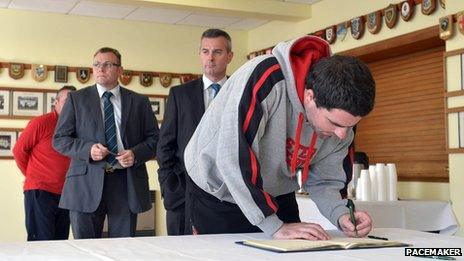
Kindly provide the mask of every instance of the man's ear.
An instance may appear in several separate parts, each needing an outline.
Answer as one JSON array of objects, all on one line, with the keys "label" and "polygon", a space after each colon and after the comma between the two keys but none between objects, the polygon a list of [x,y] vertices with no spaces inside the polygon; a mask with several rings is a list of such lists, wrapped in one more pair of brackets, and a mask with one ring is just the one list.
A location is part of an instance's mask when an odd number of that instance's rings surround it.
[{"label": "man's ear", "polygon": [[60,95],[57,95],[54,100],[53,103],[54,106],[56,106],[58,102],[60,97],[58,96]]},{"label": "man's ear", "polygon": [[121,76],[122,75],[124,71],[124,67],[122,65],[120,66],[119,66],[117,71],[118,75],[118,79],[119,81],[119,76]]},{"label": "man's ear", "polygon": [[229,64],[231,62],[234,55],[234,54],[232,51],[228,53],[227,56],[227,63]]},{"label": "man's ear", "polygon": [[307,102],[312,101],[314,98],[314,93],[312,89],[305,89],[304,94],[304,100]]}]

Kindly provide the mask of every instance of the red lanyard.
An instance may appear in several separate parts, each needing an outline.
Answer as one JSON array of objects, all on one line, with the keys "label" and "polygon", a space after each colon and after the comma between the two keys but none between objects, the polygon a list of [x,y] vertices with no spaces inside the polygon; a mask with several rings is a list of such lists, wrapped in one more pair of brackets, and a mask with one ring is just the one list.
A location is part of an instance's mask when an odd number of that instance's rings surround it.
[{"label": "red lanyard", "polygon": [[317,140],[317,135],[315,131],[314,131],[312,135],[310,146],[309,146],[306,159],[304,163],[304,166],[302,174],[302,184],[305,184],[306,180],[307,180],[309,175],[310,165],[311,160],[314,155],[316,151],[315,147]]}]

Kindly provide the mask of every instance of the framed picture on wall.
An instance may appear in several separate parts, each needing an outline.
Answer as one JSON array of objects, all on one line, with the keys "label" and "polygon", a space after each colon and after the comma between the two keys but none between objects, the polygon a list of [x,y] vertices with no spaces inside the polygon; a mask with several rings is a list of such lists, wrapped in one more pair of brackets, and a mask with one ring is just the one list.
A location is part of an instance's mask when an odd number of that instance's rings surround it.
[{"label": "framed picture on wall", "polygon": [[159,95],[150,95],[149,98],[150,103],[153,111],[158,122],[161,122],[163,119],[165,107],[165,99],[166,97]]},{"label": "framed picture on wall", "polygon": [[48,113],[54,110],[54,105],[56,97],[57,92],[49,92],[45,93],[46,100],[45,101],[45,113]]},{"label": "framed picture on wall", "polygon": [[10,91],[8,90],[0,90],[0,115],[9,115],[10,113]]},{"label": "framed picture on wall", "polygon": [[12,158],[13,155],[12,150],[15,144],[16,140],[16,132],[14,131],[1,131],[0,129],[0,158]]},{"label": "framed picture on wall", "polygon": [[59,65],[55,66],[55,72],[54,74],[55,78],[55,82],[63,83],[67,83],[68,81],[68,67],[66,66],[62,66]]},{"label": "framed picture on wall", "polygon": [[44,96],[42,92],[29,92],[13,91],[13,102],[12,100],[13,108],[13,116],[37,116],[43,114],[43,96]]}]

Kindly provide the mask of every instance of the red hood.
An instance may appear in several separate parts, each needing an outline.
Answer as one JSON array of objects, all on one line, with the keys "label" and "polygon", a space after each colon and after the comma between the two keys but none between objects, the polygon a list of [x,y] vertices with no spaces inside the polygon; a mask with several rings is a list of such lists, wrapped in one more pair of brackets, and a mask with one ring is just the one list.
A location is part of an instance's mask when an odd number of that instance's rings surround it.
[{"label": "red hood", "polygon": [[297,90],[298,98],[303,105],[304,92],[305,86],[305,80],[308,72],[308,68],[311,68],[313,64],[322,58],[330,56],[330,50],[329,46],[327,42],[317,37],[310,36],[308,37],[304,37],[294,42],[293,46],[290,49],[290,61],[295,81],[295,85]]}]

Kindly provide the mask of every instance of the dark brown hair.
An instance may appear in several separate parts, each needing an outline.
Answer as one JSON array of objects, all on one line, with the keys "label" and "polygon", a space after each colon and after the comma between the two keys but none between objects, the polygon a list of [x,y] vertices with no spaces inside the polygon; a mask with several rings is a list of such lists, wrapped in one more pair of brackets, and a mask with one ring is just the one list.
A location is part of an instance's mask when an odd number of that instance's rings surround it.
[{"label": "dark brown hair", "polygon": [[121,55],[118,50],[115,49],[110,47],[103,47],[99,49],[95,52],[95,53],[93,57],[100,53],[112,53],[116,56],[118,61],[118,65],[121,65]]}]

